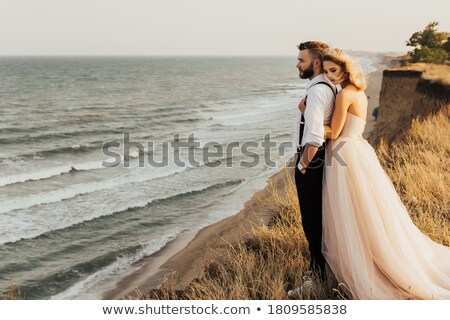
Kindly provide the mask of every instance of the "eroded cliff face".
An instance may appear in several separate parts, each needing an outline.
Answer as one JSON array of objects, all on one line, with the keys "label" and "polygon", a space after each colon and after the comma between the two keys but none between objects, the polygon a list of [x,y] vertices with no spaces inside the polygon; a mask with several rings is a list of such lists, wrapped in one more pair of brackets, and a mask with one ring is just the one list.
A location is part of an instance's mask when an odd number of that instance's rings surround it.
[{"label": "eroded cliff face", "polygon": [[377,145],[382,136],[386,142],[391,143],[397,140],[401,140],[405,131],[410,127],[412,120],[418,117],[425,118],[441,109],[445,108],[450,116],[450,83],[446,80],[450,74],[450,67],[444,66],[438,70],[442,73],[440,77],[435,71],[431,78],[424,66],[420,70],[410,68],[392,69],[384,70],[381,88],[377,122],[368,140],[370,141],[372,145]]},{"label": "eroded cliff face", "polygon": [[418,82],[416,88],[412,109],[412,117],[418,116],[425,117],[432,113],[436,112],[443,108],[448,108],[450,103],[450,85],[442,82],[428,79],[421,77]]}]

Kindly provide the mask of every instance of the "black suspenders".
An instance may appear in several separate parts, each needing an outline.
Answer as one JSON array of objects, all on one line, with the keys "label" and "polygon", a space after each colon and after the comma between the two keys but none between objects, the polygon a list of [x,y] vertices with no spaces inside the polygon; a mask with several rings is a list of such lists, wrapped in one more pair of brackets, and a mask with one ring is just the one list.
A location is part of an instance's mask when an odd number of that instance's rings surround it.
[{"label": "black suspenders", "polygon": [[[302,112],[301,118],[299,134],[299,144],[301,144],[304,129],[305,121],[303,113]],[[322,81],[315,83],[313,86],[320,84],[324,84],[328,86],[332,91],[335,97],[336,97],[337,93],[337,89],[333,89],[333,88],[329,83]],[[306,95],[305,99],[307,97]],[[297,150],[300,151],[299,149]],[[300,148],[302,147],[298,147]]]}]

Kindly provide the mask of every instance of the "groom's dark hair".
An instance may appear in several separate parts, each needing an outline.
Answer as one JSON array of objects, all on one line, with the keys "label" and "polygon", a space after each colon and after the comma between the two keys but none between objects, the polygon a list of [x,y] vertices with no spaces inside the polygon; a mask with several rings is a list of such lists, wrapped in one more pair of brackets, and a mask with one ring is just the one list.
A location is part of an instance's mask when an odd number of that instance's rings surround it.
[{"label": "groom's dark hair", "polygon": [[297,46],[299,50],[307,50],[312,54],[314,59],[321,59],[322,53],[331,47],[327,44],[319,41],[309,41],[301,43]]}]

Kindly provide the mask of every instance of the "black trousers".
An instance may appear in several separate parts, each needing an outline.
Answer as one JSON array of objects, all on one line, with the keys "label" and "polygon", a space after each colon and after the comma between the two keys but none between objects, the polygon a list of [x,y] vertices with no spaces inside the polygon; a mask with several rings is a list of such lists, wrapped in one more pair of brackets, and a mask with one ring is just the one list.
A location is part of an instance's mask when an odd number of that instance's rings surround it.
[{"label": "black trousers", "polygon": [[311,270],[318,272],[323,277],[325,274],[325,259],[322,253],[322,182],[324,165],[325,149],[326,142],[319,149],[303,175],[297,167],[304,148],[297,150],[297,157],[295,169],[295,180],[300,207],[303,228],[308,242],[311,257],[310,264]]}]

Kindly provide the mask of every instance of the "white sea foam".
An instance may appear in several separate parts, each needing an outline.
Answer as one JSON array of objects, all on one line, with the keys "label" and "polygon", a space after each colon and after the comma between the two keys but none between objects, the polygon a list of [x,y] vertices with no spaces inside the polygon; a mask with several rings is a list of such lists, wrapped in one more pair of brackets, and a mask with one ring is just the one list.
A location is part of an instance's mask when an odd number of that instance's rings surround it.
[{"label": "white sea foam", "polygon": [[102,165],[102,161],[88,161],[90,162],[78,163],[70,164],[35,170],[3,177],[0,177],[0,187],[12,184],[45,179],[71,172],[74,169],[78,171],[82,171],[102,169],[107,168]]},{"label": "white sea foam", "polygon": [[[23,239],[31,239],[47,232],[54,230],[60,230],[82,222],[89,221],[101,217],[111,215],[133,209],[142,208],[152,203],[157,200],[162,200],[181,195],[186,195],[194,192],[198,192],[222,184],[221,182],[217,183],[194,183],[193,179],[189,177],[190,183],[182,182],[175,188],[166,181],[160,185],[159,183],[137,184],[133,181],[124,185],[119,189],[114,191],[114,197],[111,197],[111,191],[108,189],[103,189],[98,191],[80,195],[64,201],[49,203],[41,207],[32,206],[24,209],[6,213],[0,214],[0,245],[5,243],[17,241]],[[153,190],[154,195],[150,195]]]},{"label": "white sea foam", "polygon": [[138,183],[148,181],[154,179],[170,176],[185,170],[187,168],[175,167],[171,170],[164,170],[156,171],[149,169],[139,168],[132,174],[113,178],[103,181],[97,182],[83,183],[71,185],[57,190],[42,192],[36,194],[3,200],[0,210],[0,214],[10,212],[16,210],[24,209],[40,205],[59,202],[65,200],[81,195],[103,190],[112,190],[117,187],[125,185],[131,181],[134,183]]}]

